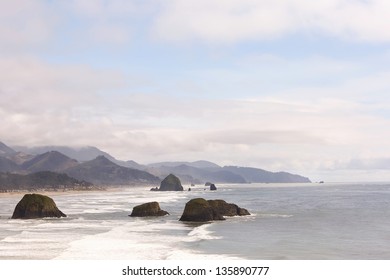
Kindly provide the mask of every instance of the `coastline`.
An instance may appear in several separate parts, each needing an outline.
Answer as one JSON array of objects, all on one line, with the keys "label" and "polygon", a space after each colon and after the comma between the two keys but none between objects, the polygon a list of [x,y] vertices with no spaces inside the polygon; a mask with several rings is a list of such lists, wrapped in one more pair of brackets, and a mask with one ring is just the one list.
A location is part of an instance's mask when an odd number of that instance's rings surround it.
[{"label": "coastline", "polygon": [[123,190],[123,187],[116,187],[111,186],[107,187],[96,187],[92,189],[70,189],[72,188],[58,190],[47,188],[43,189],[39,189],[27,190],[29,189],[21,190],[9,190],[5,192],[0,192],[0,198],[5,197],[12,197],[21,195],[28,194],[36,193],[49,196],[52,195],[62,195],[79,193],[83,194],[88,193],[94,194],[92,193],[107,192],[114,192]]},{"label": "coastline", "polygon": [[91,193],[92,194],[102,192],[120,192],[124,190],[133,189],[145,189],[149,190],[154,186],[150,185],[117,185],[113,186],[107,185],[109,186],[94,186],[87,189],[85,188],[64,188],[58,189],[47,187],[49,188],[25,189],[20,189],[8,190],[4,191],[4,190],[0,191],[0,198],[5,197],[10,197],[19,195],[23,194],[28,194],[37,193],[45,195],[60,195],[80,193],[81,194]]}]

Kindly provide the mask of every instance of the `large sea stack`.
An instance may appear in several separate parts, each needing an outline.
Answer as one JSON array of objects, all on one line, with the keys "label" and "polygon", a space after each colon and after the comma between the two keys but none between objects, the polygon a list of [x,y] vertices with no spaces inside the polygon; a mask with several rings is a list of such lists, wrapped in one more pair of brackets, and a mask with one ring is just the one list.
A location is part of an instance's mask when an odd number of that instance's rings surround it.
[{"label": "large sea stack", "polygon": [[183,191],[183,187],[179,178],[172,174],[170,174],[161,182],[160,186],[159,191]]},{"label": "large sea stack", "polygon": [[215,220],[225,220],[225,218],[214,209],[213,208],[208,202],[208,201],[202,198],[195,198],[186,203],[184,211],[180,219],[180,221],[203,222],[205,222]]},{"label": "large sea stack", "polygon": [[62,217],[66,217],[66,215],[58,209],[55,203],[52,198],[43,195],[37,194],[26,194],[22,199],[16,206],[13,214],[11,219],[29,219],[49,217],[55,217],[59,218]]},{"label": "large sea stack", "polygon": [[138,217],[157,216],[161,216],[168,215],[170,214],[166,211],[162,210],[161,209],[158,202],[150,202],[148,203],[142,204],[134,207],[132,212],[129,216],[134,217]]},{"label": "large sea stack", "polygon": [[225,220],[224,216],[236,216],[251,215],[246,209],[238,207],[236,204],[228,203],[223,200],[206,200],[202,198],[197,198],[191,200],[187,202],[183,213],[179,221],[202,222],[206,222],[216,220]]}]

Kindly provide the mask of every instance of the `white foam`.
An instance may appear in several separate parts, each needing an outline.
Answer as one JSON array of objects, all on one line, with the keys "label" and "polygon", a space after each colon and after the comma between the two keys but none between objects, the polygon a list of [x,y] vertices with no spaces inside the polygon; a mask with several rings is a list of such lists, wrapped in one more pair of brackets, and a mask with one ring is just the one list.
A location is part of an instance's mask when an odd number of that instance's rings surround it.
[{"label": "white foam", "polygon": [[211,224],[206,224],[195,227],[190,233],[189,231],[188,236],[185,240],[185,241],[190,242],[194,242],[202,240],[207,240],[220,239],[221,237],[213,235],[215,233],[209,230]]},{"label": "white foam", "polygon": [[288,218],[293,217],[293,215],[285,214],[268,213],[262,213],[264,214],[259,214],[259,217],[270,218]]},{"label": "white foam", "polygon": [[166,235],[159,237],[156,233],[160,229],[155,225],[150,226],[145,222],[136,223],[133,221],[113,228],[109,231],[104,233],[86,236],[81,239],[69,243],[69,248],[55,259],[90,259],[94,260],[101,259],[109,260],[132,259],[165,259],[167,255],[172,249],[171,244],[174,238],[169,239]]}]

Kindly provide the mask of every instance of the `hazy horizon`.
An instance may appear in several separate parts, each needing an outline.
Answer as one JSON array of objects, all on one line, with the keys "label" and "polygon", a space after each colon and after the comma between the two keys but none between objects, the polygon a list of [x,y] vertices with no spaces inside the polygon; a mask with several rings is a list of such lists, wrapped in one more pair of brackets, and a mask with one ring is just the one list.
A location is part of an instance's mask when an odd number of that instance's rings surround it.
[{"label": "hazy horizon", "polygon": [[139,163],[206,160],[222,165],[252,166],[272,171],[285,171],[309,177],[313,181],[390,181],[390,129],[390,65],[390,23],[388,19],[390,5],[384,0],[359,1],[300,0],[264,1],[178,0],[168,1],[82,0],[76,1],[16,0],[0,2],[0,117],[2,121],[0,140],[8,145],[34,146],[51,145],[74,146],[94,146],[121,160],[133,160]]}]

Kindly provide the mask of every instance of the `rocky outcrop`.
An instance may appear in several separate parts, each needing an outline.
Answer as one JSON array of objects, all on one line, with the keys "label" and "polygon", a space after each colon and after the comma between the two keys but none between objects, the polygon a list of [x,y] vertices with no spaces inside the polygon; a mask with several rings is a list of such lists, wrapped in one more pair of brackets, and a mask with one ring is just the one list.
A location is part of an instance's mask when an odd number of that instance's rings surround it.
[{"label": "rocky outcrop", "polygon": [[170,174],[161,182],[160,186],[159,191],[183,191],[183,187],[179,178],[172,174]]},{"label": "rocky outcrop", "polygon": [[225,216],[237,216],[250,215],[250,214],[246,209],[238,207],[236,204],[230,203],[225,202],[227,201],[221,200],[208,200],[208,203],[218,212],[222,215]]},{"label": "rocky outcrop", "polygon": [[43,195],[37,194],[26,194],[22,199],[16,206],[13,214],[11,219],[29,219],[49,217],[55,217],[59,218],[62,217],[66,217],[66,215],[58,209],[55,203],[52,198]]},{"label": "rocky outcrop", "polygon": [[238,207],[236,204],[227,203],[226,201],[222,200],[206,200],[202,198],[191,199],[188,203],[187,201],[185,208],[181,217],[179,221],[204,222],[216,220],[225,220],[224,216],[234,216],[251,215],[246,209]]},{"label": "rocky outcrop", "polygon": [[132,212],[129,216],[134,217],[138,217],[157,216],[161,216],[168,215],[170,214],[166,211],[162,210],[161,209],[158,202],[150,202],[148,203],[142,204],[134,207]]},{"label": "rocky outcrop", "polygon": [[225,220],[225,218],[214,209],[213,208],[208,202],[208,201],[202,198],[195,198],[197,199],[193,199],[186,203],[184,211],[180,219],[180,221],[203,222],[205,222],[215,220]]},{"label": "rocky outcrop", "polygon": [[216,184],[211,184],[210,186],[210,190],[213,191],[217,190],[216,186],[214,185]]}]

